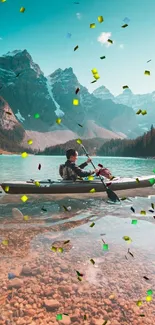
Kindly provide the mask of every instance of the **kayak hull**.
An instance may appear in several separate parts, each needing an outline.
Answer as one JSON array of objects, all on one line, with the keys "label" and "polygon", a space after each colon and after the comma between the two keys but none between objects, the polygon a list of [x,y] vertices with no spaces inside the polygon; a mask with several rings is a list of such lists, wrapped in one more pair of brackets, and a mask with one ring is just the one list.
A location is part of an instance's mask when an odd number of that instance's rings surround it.
[{"label": "kayak hull", "polygon": [[[39,181],[40,186],[36,185],[31,181],[23,182],[16,181],[2,183],[1,186],[3,190],[6,194],[59,194],[82,193],[89,193],[93,189],[95,189],[95,192],[105,192],[105,189],[103,185],[100,180],[95,181],[75,181],[77,182],[65,181]],[[138,188],[151,187],[152,185],[149,180],[153,178],[155,179],[154,175],[149,176],[139,177],[139,182],[136,181],[136,177],[134,178],[120,178],[116,180],[106,182],[107,186],[114,191]]]}]

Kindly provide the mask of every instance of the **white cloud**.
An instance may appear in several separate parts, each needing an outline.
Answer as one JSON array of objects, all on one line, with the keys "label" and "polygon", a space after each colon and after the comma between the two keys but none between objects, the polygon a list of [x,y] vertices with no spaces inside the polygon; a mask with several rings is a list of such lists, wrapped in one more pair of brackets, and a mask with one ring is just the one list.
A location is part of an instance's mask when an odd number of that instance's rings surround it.
[{"label": "white cloud", "polygon": [[81,17],[81,13],[76,13],[76,17],[80,20],[82,16]]},{"label": "white cloud", "polygon": [[111,32],[102,32],[98,38],[97,37],[98,42],[101,42],[99,43],[104,44],[108,47],[111,45],[108,41],[107,43],[108,39],[110,39],[111,35]]},{"label": "white cloud", "polygon": [[122,49],[124,49],[124,44],[120,44],[119,48],[120,47]]}]

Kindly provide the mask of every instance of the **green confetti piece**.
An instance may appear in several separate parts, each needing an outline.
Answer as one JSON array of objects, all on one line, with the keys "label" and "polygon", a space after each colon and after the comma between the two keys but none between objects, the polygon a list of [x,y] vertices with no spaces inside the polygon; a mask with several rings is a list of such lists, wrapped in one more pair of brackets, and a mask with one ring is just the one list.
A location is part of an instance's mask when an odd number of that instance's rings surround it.
[{"label": "green confetti piece", "polygon": [[150,288],[147,292],[147,295],[150,296],[154,293],[153,292]]},{"label": "green confetti piece", "polygon": [[58,314],[56,317],[56,320],[62,320],[62,314]]},{"label": "green confetti piece", "polygon": [[34,116],[34,118],[38,119],[40,116],[37,112]]},{"label": "green confetti piece", "polygon": [[137,224],[138,220],[132,220],[131,224],[132,223],[133,224]]},{"label": "green confetti piece", "polygon": [[103,244],[103,250],[108,250],[108,244]]},{"label": "green confetti piece", "polygon": [[155,182],[155,178],[151,178],[149,181],[152,186]]},{"label": "green confetti piece", "polygon": [[90,227],[94,227],[95,223],[93,222],[90,226]]},{"label": "green confetti piece", "polygon": [[155,169],[153,171],[155,174]]}]

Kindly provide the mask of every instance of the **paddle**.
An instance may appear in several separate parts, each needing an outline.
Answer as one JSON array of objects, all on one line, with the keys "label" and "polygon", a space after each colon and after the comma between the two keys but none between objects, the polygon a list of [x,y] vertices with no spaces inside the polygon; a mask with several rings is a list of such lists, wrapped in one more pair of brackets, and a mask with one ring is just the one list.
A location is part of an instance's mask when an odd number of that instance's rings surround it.
[{"label": "paddle", "polygon": [[[111,201],[115,202],[119,201],[120,203],[120,200],[116,194],[110,189],[109,189],[105,183],[104,183],[103,179],[99,174],[99,177],[107,193],[108,197]],[[84,151],[87,157],[90,158],[90,157],[84,146],[81,144],[80,144]],[[94,168],[95,170],[96,168],[93,162],[92,161],[91,159],[91,163]]]}]

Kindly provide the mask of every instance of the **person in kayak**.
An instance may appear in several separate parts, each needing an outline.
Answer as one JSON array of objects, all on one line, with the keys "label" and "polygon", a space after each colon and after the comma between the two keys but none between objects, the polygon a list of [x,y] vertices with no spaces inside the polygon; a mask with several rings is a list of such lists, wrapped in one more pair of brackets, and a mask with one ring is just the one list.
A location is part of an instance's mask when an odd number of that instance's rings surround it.
[{"label": "person in kayak", "polygon": [[77,167],[76,162],[78,158],[78,153],[77,151],[73,149],[70,149],[66,151],[66,156],[67,160],[64,165],[60,165],[59,170],[59,172],[63,180],[68,180],[77,181],[75,180],[79,177],[80,178],[89,176],[95,174],[99,172],[99,169],[95,169],[94,171],[86,171],[82,170],[91,162],[91,159],[89,157],[86,162],[78,166]]}]

